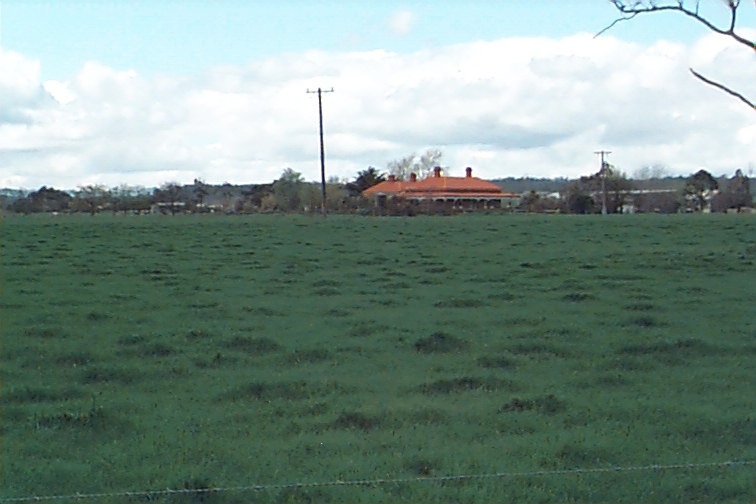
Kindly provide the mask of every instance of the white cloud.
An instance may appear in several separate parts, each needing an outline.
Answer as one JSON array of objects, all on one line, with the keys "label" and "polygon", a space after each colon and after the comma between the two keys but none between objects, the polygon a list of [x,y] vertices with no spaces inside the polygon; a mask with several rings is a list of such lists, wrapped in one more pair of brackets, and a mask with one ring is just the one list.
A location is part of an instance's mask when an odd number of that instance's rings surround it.
[{"label": "white cloud", "polygon": [[686,69],[691,65],[746,92],[752,88],[750,68],[756,63],[750,51],[705,36],[691,48],[665,41],[642,47],[605,36],[578,35],[559,39],[521,38],[463,44],[402,55],[384,51],[329,53],[315,51],[272,58],[247,65],[212,68],[199,77],[144,77],[131,70],[119,71],[98,63],[86,63],[71,81],[39,81],[39,63],[12,52],[0,52],[0,186],[35,188],[44,185],[68,188],[87,183],[158,185],[168,180],[189,183],[198,176],[212,183],[271,182],[288,166],[314,180],[319,178],[317,97],[305,91],[334,86],[335,92],[323,95],[327,174],[349,179],[369,165],[383,168],[388,161],[432,147],[440,147],[452,174],[462,174],[465,166],[473,166],[476,175],[488,178],[511,176],[576,176],[596,171],[595,149],[612,150],[610,161],[629,174],[646,164],[665,164],[673,173],[688,174],[700,168],[729,174],[756,161],[756,116],[745,105],[693,78]]},{"label": "white cloud", "polygon": [[389,19],[388,22],[389,29],[395,34],[400,35],[405,35],[409,34],[415,22],[415,16],[413,12],[406,10],[399,10],[392,14]]},{"label": "white cloud", "polygon": [[47,96],[39,82],[39,75],[40,67],[39,62],[27,59],[15,52],[0,50],[0,125],[15,124],[20,125],[32,122],[35,109],[45,106]]}]

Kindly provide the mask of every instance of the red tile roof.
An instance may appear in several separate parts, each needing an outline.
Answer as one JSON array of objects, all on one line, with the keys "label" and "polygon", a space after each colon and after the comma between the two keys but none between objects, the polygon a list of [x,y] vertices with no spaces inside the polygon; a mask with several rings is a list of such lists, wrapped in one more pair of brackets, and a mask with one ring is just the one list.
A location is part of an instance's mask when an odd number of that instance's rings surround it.
[{"label": "red tile roof", "polygon": [[471,176],[471,168],[467,168],[467,177],[454,177],[442,176],[439,169],[434,170],[434,175],[421,180],[397,181],[392,178],[369,188],[362,193],[366,196],[381,195],[390,195],[408,198],[437,199],[459,198],[464,199],[472,198],[476,199],[480,198],[497,199],[518,197],[519,195],[511,193],[506,193],[496,184]]}]

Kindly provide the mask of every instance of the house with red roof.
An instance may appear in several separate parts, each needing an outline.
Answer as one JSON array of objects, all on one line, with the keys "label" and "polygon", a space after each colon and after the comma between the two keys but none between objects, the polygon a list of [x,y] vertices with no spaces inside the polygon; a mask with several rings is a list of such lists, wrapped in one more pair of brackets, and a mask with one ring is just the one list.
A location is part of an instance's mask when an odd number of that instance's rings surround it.
[{"label": "house with red roof", "polygon": [[402,200],[413,204],[430,203],[437,207],[449,209],[476,209],[501,208],[521,195],[504,192],[497,184],[472,176],[472,168],[466,168],[466,177],[460,177],[444,176],[440,167],[436,167],[432,176],[419,180],[413,172],[408,180],[397,180],[393,175],[389,175],[388,179],[363,191],[363,195],[375,199],[378,207],[383,208],[389,200]]}]

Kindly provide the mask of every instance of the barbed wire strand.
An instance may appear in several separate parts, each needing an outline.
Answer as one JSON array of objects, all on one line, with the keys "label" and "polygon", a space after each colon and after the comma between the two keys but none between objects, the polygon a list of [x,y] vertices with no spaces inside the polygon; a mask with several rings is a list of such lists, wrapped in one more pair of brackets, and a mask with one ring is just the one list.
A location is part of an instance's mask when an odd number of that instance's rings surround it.
[{"label": "barbed wire strand", "polygon": [[179,494],[203,494],[237,492],[301,489],[323,487],[368,486],[375,486],[424,482],[440,482],[482,479],[494,479],[585,474],[614,473],[706,468],[715,467],[730,467],[756,465],[756,460],[733,461],[700,463],[657,464],[631,466],[617,466],[597,468],[584,468],[560,469],[520,472],[508,472],[391,478],[336,480],[320,482],[302,482],[271,484],[256,484],[232,487],[218,487],[131,491],[95,493],[79,493],[64,495],[55,495],[0,498],[0,504],[11,503],[94,499],[128,497],[155,497]]}]

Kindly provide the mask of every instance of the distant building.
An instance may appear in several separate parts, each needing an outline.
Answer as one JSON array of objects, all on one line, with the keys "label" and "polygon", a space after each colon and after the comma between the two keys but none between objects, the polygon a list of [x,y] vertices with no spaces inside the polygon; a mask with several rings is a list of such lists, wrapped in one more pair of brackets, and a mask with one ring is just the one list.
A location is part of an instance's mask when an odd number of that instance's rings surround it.
[{"label": "distant building", "polygon": [[491,182],[472,176],[472,168],[466,168],[466,177],[458,177],[442,176],[440,167],[436,167],[432,176],[419,180],[414,173],[410,175],[410,179],[405,181],[397,180],[393,175],[389,175],[388,180],[382,182],[363,191],[363,195],[375,199],[376,205],[380,208],[385,207],[390,200],[403,200],[410,203],[432,203],[443,208],[452,209],[477,209],[500,208],[520,197],[519,194],[503,192],[499,186]]}]

